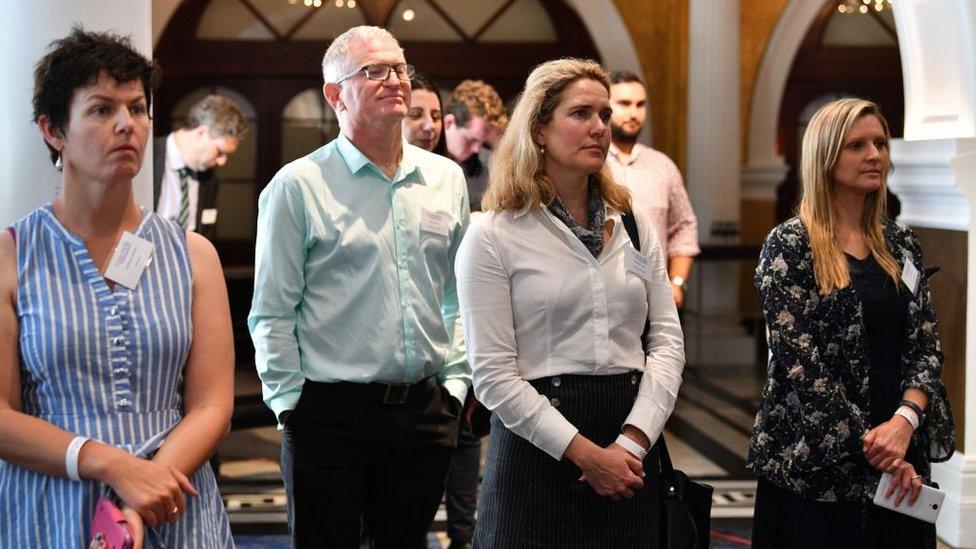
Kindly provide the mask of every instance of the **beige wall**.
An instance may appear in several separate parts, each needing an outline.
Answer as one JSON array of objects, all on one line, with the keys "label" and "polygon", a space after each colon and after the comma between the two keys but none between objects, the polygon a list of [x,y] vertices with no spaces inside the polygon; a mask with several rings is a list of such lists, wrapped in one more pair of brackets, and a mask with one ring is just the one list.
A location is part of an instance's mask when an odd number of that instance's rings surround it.
[{"label": "beige wall", "polygon": [[789,0],[741,0],[740,19],[741,23],[740,40],[741,71],[740,82],[741,121],[743,162],[748,150],[748,123],[755,80],[769,39],[779,19]]},{"label": "beige wall", "polygon": [[647,79],[650,108],[653,118],[653,145],[673,159],[684,174],[686,165],[688,33],[688,0],[614,0],[635,44]]}]

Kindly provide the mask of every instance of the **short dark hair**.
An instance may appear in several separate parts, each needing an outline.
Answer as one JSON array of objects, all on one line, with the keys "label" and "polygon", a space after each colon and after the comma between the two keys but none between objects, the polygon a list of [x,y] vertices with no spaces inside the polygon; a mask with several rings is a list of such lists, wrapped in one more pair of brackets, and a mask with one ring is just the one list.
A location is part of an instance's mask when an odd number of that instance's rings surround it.
[{"label": "short dark hair", "polygon": [[411,80],[411,86],[412,90],[424,90],[429,91],[437,95],[440,100],[440,91],[435,82],[425,74],[417,72]]},{"label": "short dark hair", "polygon": [[[95,83],[103,71],[120,84],[138,80],[142,83],[147,102],[147,108],[151,106],[151,90],[158,73],[154,64],[135,50],[128,38],[112,33],[88,32],[76,25],[67,37],[52,41],[48,48],[48,53],[36,64],[34,76],[33,118],[36,123],[43,115],[57,131],[63,133],[68,123],[73,95],[77,89]],[[52,162],[56,162],[59,152],[48,144]]]},{"label": "short dark hair", "polygon": [[207,126],[211,136],[218,138],[232,137],[241,140],[250,132],[250,126],[244,115],[233,101],[219,94],[209,94],[192,107],[187,115],[187,129],[193,129],[202,125]]},{"label": "short dark hair", "polygon": [[637,83],[643,86],[644,84],[638,75],[630,71],[622,70],[610,73],[610,80],[611,84],[630,83]]}]

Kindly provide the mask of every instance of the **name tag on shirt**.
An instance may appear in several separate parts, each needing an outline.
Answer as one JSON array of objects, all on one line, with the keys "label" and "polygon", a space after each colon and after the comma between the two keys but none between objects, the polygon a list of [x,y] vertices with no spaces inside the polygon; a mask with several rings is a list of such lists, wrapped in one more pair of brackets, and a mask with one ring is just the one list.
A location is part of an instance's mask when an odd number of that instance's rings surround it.
[{"label": "name tag on shirt", "polygon": [[104,277],[133,290],[136,289],[145,270],[151,261],[155,246],[150,242],[128,232],[124,232],[111,258]]},{"label": "name tag on shirt", "polygon": [[201,225],[210,225],[215,223],[217,219],[217,213],[218,213],[216,208],[210,208],[206,209],[203,209],[201,213]]},{"label": "name tag on shirt", "polygon": [[911,260],[907,260],[903,266],[902,271],[902,280],[913,295],[917,293],[919,281],[920,281],[920,273]]},{"label": "name tag on shirt", "polygon": [[646,281],[650,281],[651,277],[651,270],[649,258],[631,246],[625,249],[625,265],[627,270]]},{"label": "name tag on shirt", "polygon": [[434,212],[424,209],[422,211],[421,230],[447,237],[449,234],[449,219],[448,215],[442,213]]}]

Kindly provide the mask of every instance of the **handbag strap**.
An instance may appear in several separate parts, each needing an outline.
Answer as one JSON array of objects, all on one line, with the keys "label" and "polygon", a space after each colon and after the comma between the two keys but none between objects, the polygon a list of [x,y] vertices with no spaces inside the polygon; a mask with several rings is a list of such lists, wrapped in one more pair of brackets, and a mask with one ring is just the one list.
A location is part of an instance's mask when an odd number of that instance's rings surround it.
[{"label": "handbag strap", "polygon": [[[655,444],[657,451],[662,474],[665,479],[671,479],[673,472],[673,466],[665,441],[664,436],[662,432]],[[641,251],[640,241],[635,218],[632,213],[627,212],[622,215],[622,223],[635,249]],[[649,327],[649,317],[645,322],[644,330],[641,337],[642,347],[646,348],[647,341],[650,325]]]}]

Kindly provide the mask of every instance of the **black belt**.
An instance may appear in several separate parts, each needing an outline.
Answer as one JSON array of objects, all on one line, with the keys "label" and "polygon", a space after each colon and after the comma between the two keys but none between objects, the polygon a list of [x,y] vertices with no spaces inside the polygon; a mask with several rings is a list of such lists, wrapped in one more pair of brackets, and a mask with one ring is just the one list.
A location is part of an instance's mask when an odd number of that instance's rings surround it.
[{"label": "black belt", "polygon": [[435,376],[430,376],[414,384],[387,384],[375,382],[365,383],[358,383],[346,381],[325,384],[333,387],[343,392],[367,399],[381,402],[385,404],[401,404],[413,399],[429,394],[437,387],[438,382]]}]

